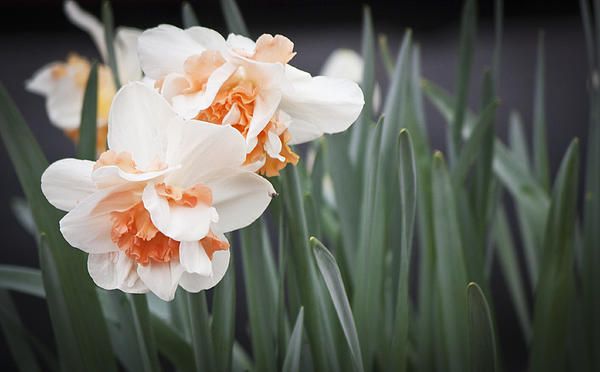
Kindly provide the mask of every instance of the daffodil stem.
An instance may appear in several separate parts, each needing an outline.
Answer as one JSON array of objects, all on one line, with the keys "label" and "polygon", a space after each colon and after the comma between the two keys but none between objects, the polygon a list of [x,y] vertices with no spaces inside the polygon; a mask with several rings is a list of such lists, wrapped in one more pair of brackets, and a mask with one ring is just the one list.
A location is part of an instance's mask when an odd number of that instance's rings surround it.
[{"label": "daffodil stem", "polygon": [[196,366],[196,370],[210,372],[215,371],[214,356],[212,338],[210,330],[208,307],[204,291],[196,294],[191,293],[187,294],[188,298],[188,309],[190,318],[192,341],[192,349]]},{"label": "daffodil stem", "polygon": [[135,332],[139,347],[139,350],[144,371],[151,372],[157,372],[160,370],[155,340],[152,328],[150,322],[150,313],[147,301],[146,295],[137,294],[135,295],[129,294],[128,298],[131,308]]}]

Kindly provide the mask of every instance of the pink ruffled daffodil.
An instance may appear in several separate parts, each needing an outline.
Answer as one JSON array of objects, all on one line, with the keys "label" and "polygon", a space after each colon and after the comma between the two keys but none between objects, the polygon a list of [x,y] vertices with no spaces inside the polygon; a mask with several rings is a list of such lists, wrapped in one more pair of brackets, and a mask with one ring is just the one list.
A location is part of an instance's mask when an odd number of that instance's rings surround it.
[{"label": "pink ruffled daffodil", "polygon": [[226,40],[217,32],[207,28],[195,27],[184,30],[167,24],[145,31],[139,38],[138,48],[141,66],[146,76],[156,81],[156,87],[178,113],[188,119],[196,119],[236,128],[246,139],[246,164],[267,176],[274,176],[289,163],[296,164],[299,156],[293,152],[290,145],[311,141],[325,133],[336,133],[346,130],[357,118],[364,104],[363,94],[357,84],[349,80],[319,76],[315,77],[290,65],[290,61],[295,55],[293,42],[281,35],[262,35],[255,41],[232,33]]},{"label": "pink ruffled daffodil", "polygon": [[88,254],[88,270],[96,285],[106,289],[117,289],[131,293],[153,292],[163,300],[172,300],[178,285],[193,293],[210,288],[217,284],[225,274],[229,261],[229,243],[223,234],[249,225],[263,213],[275,192],[269,181],[245,168],[246,143],[238,131],[230,127],[183,119],[174,112],[164,98],[150,87],[138,82],[126,85],[115,96],[110,113],[108,127],[108,151],[101,154],[96,162],[72,159],[59,160],[48,167],[42,177],[42,190],[47,199],[57,208],[68,212],[60,222],[60,230],[68,243]]}]

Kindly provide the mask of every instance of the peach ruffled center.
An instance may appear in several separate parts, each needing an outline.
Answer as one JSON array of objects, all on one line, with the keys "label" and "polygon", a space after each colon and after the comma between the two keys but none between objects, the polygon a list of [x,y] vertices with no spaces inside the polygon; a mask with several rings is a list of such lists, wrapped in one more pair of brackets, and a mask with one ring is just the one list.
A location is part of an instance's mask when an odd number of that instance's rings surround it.
[{"label": "peach ruffled center", "polygon": [[[256,102],[257,90],[252,82],[234,77],[221,88],[211,106],[199,113],[196,119],[213,123],[231,125],[236,128],[246,139]],[[277,176],[282,169],[289,163],[296,165],[299,159],[298,155],[293,152],[288,144],[290,137],[288,130],[284,125],[273,117],[257,137],[257,144],[246,158],[246,163],[249,164],[265,160],[258,172],[268,177]],[[277,133],[282,145],[280,155],[284,160],[271,157],[264,148],[267,144],[269,130]]]}]

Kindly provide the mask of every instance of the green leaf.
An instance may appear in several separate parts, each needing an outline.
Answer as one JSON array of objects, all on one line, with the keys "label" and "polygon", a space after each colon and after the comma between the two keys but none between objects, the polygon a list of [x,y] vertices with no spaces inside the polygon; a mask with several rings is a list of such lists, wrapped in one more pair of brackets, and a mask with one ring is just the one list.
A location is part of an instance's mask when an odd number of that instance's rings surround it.
[{"label": "green leaf", "polygon": [[37,239],[37,230],[34,219],[29,206],[27,202],[24,198],[20,197],[16,197],[11,200],[10,206],[13,213],[19,223],[25,231]]},{"label": "green leaf", "polygon": [[229,371],[231,370],[235,328],[235,309],[236,305],[235,276],[235,266],[232,259],[230,262],[230,268],[214,291],[213,303],[212,306],[213,320],[211,325],[212,329],[213,342],[215,350],[215,363],[218,371]]},{"label": "green leaf", "polygon": [[9,293],[5,290],[0,290],[0,325],[4,334],[6,344],[12,355],[14,361],[19,370],[24,372],[37,371],[41,371],[28,339],[27,331],[22,323],[17,309],[13,302]]},{"label": "green leaf", "polygon": [[340,369],[331,326],[326,321],[327,317],[325,313],[327,309],[317,275],[317,270],[313,255],[310,252],[307,223],[299,177],[297,167],[287,167],[282,176],[285,214],[289,229],[291,240],[289,260],[295,264],[289,266],[294,269],[296,283],[302,304],[306,312],[306,327],[313,360],[316,369],[321,371],[330,370],[336,371]]},{"label": "green leaf", "polygon": [[275,264],[265,228],[265,222],[262,218],[240,232],[242,245],[240,250],[242,254],[242,259],[247,308],[249,319],[250,335],[252,343],[252,353],[256,363],[255,369],[262,371],[274,371],[276,367],[276,358],[273,348],[275,344],[276,326],[273,316],[277,310],[277,276],[275,270]]},{"label": "green leaf", "polygon": [[116,56],[114,38],[114,22],[112,8],[109,0],[104,0],[102,6],[102,21],[104,25],[104,38],[106,46],[107,53],[108,65],[110,67],[114,81],[117,91],[121,86],[119,76],[119,71],[117,63]]},{"label": "green leaf", "polygon": [[128,294],[127,297],[131,307],[131,313],[133,317],[133,326],[135,331],[137,344],[141,357],[143,370],[148,372],[159,371],[160,369],[153,329],[151,327],[150,311],[149,310],[145,294]]},{"label": "green leaf", "polygon": [[198,19],[194,10],[190,3],[186,1],[185,0],[182,4],[181,12],[182,16],[183,26],[185,29],[196,26],[200,26]]},{"label": "green leaf", "polygon": [[214,348],[210,331],[210,324],[208,308],[205,291],[197,293],[186,293],[188,300],[188,308],[190,320],[192,340],[192,348],[196,369],[209,372],[216,371],[214,356]]},{"label": "green leaf", "polygon": [[304,321],[304,309],[300,308],[293,330],[288,343],[287,350],[284,361],[282,371],[287,372],[298,372],[300,365],[300,358],[302,347],[303,319]]},{"label": "green leaf", "polygon": [[504,6],[504,0],[495,0],[494,18],[495,36],[494,48],[493,57],[493,76],[495,81],[498,82],[500,81],[500,73],[502,44],[503,30]]},{"label": "green leaf", "polygon": [[494,101],[487,105],[480,116],[478,121],[474,129],[466,141],[462,150],[456,162],[455,166],[452,170],[452,180],[455,185],[461,185],[465,180],[468,174],[470,167],[474,163],[485,146],[486,134],[490,132],[498,103],[498,101]]},{"label": "green leaf", "polygon": [[412,240],[416,210],[417,194],[417,180],[416,167],[411,137],[407,130],[401,130],[399,137],[398,152],[400,196],[400,208],[402,212],[401,227],[400,263],[397,287],[397,295],[392,337],[389,354],[390,358],[390,367],[397,371],[406,371],[407,365],[409,324],[410,320],[409,276],[412,247]]},{"label": "green leaf", "polygon": [[354,361],[354,366],[357,371],[363,371],[363,364],[361,356],[361,350],[351,308],[344,287],[340,272],[334,257],[317,238],[311,237],[310,241],[317,264],[335,308],[336,312]]},{"label": "green leaf", "polygon": [[473,56],[473,52],[476,34],[476,21],[477,13],[475,0],[466,0],[463,9],[461,23],[459,51],[459,55],[457,79],[457,97],[454,108],[454,118],[451,128],[451,136],[448,140],[450,157],[452,160],[456,158],[460,152],[461,137],[467,105],[469,80]]},{"label": "green leaf", "polygon": [[151,318],[152,327],[156,336],[156,343],[160,352],[179,370],[184,371],[196,371],[192,350],[189,344],[182,338],[180,333],[169,327],[167,323],[166,323],[156,315],[152,315]]},{"label": "green leaf", "polygon": [[97,112],[98,74],[98,64],[94,61],[92,64],[84,93],[81,116],[80,132],[78,148],[78,159],[92,160],[93,162],[96,158]]},{"label": "green leaf", "polygon": [[20,292],[39,297],[45,297],[45,291],[43,286],[41,274],[39,270],[30,268],[8,265],[0,265],[0,288]]},{"label": "green leaf", "polygon": [[523,123],[521,118],[518,112],[512,111],[509,117],[509,140],[510,148],[514,155],[524,167],[526,169],[530,169],[530,165],[529,154],[527,143],[527,138],[523,127]]},{"label": "green leaf", "polygon": [[497,209],[497,214],[493,231],[499,267],[506,281],[507,285],[518,320],[525,339],[528,344],[531,340],[531,336],[532,332],[525,291],[525,283],[519,270],[519,264],[517,256],[517,248],[511,235],[510,227],[504,206]]},{"label": "green leaf", "polygon": [[498,366],[494,327],[492,322],[490,310],[488,303],[481,288],[475,283],[471,282],[467,287],[468,321],[471,371],[475,372],[484,371],[495,372]]},{"label": "green leaf", "polygon": [[380,51],[381,58],[384,64],[384,66],[388,76],[391,77],[394,71],[394,61],[391,55],[389,48],[388,40],[386,34],[380,34],[378,38],[378,42]]},{"label": "green leaf", "polygon": [[593,71],[595,68],[595,58],[596,54],[595,49],[594,35],[592,29],[590,5],[588,0],[579,0],[580,9],[580,13],[582,18],[583,28],[585,37],[586,49],[586,53],[588,58],[589,72]]},{"label": "green leaf", "polygon": [[562,161],[553,189],[551,206],[546,223],[546,230],[541,270],[536,293],[534,312],[534,335],[531,360],[532,371],[557,371],[566,369],[566,342],[570,309],[574,289],[573,266],[573,247],[575,223],[576,217],[579,162],[579,152],[578,140],[574,139],[571,143]]},{"label": "green leaf", "polygon": [[373,100],[375,85],[375,43],[373,25],[370,8],[365,5],[363,9],[362,48],[363,67],[361,81],[361,86],[364,96],[364,106],[360,116],[356,123],[350,129],[350,147],[349,152],[351,161],[355,166],[359,180],[363,172],[362,164],[367,144],[367,132],[373,120],[374,109],[373,104]]},{"label": "green leaf", "polygon": [[225,19],[228,31],[232,33],[248,37],[251,37],[238,6],[234,0],[220,0],[221,6]]},{"label": "green leaf", "polygon": [[463,251],[458,223],[458,214],[451,182],[442,156],[439,152],[434,155],[432,172],[433,190],[433,207],[436,253],[436,266],[437,284],[440,290],[444,339],[449,371],[465,371],[467,367],[466,338],[467,320],[466,297],[465,288],[467,284],[467,278]]},{"label": "green leaf", "polygon": [[545,109],[545,87],[544,36],[543,32],[540,32],[538,40],[537,63],[536,70],[533,114],[533,147],[534,169],[537,179],[545,190],[549,190],[550,180],[546,130]]},{"label": "green leaf", "polygon": [[0,134],[32,211],[38,232],[45,237],[40,243],[40,262],[43,272],[44,284],[48,298],[48,304],[62,366],[70,370],[107,371],[116,370],[116,365],[111,351],[107,329],[95,291],[86,269],[83,253],[68,246],[60,234],[58,227],[61,213],[48,204],[41,192],[40,185],[41,176],[48,164],[38,144],[5,89],[0,84]]}]

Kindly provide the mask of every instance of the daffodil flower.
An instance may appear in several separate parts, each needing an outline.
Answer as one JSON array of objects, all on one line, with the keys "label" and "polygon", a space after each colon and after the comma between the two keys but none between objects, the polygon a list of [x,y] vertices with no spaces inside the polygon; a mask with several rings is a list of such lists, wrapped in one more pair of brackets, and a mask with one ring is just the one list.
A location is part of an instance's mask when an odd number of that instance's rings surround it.
[{"label": "daffodil flower", "polygon": [[295,54],[293,42],[281,35],[272,36],[265,33],[255,41],[231,33],[226,40],[218,32],[202,27],[194,27],[184,30],[166,24],[146,31],[140,36],[138,47],[141,66],[146,76],[155,80],[158,89],[180,115],[236,128],[246,138],[247,150],[246,163],[256,167],[261,174],[274,176],[289,163],[296,164],[299,157],[288,146],[313,140],[325,133],[336,133],[346,130],[357,118],[364,103],[362,92],[356,83],[348,80],[320,76],[315,77],[288,64]]},{"label": "daffodil flower", "polygon": [[108,123],[108,151],[102,153],[96,162],[72,159],[59,160],[48,167],[42,177],[42,190],[47,199],[57,208],[68,212],[60,222],[60,230],[68,243],[88,254],[88,270],[96,285],[106,289],[119,289],[132,294],[151,291],[164,300],[172,300],[178,285],[193,293],[210,288],[217,284],[225,274],[229,261],[229,244],[223,234],[249,225],[263,213],[275,192],[267,180],[243,167],[246,154],[244,138],[232,127],[186,120],[177,115],[161,95],[143,83],[135,82],[124,86],[115,96]]},{"label": "daffodil flower", "polygon": [[[26,88],[30,91],[46,97],[46,108],[51,123],[61,129],[74,141],[78,141],[84,90],[91,67],[89,60],[75,53],[71,53],[66,60],[53,62],[39,69],[31,79],[26,82]],[[119,27],[116,31],[115,42],[115,51],[120,81],[124,83],[141,79],[142,75],[137,56],[137,40],[142,31],[133,28]],[[97,142],[99,153],[106,148],[106,127],[111,103],[116,91],[111,69],[102,63],[99,67],[98,92],[97,121],[98,129]],[[103,60],[107,61],[107,50],[102,23],[92,15],[84,11],[73,1],[68,0],[64,4],[65,13],[72,23],[89,33],[97,48]]]}]

